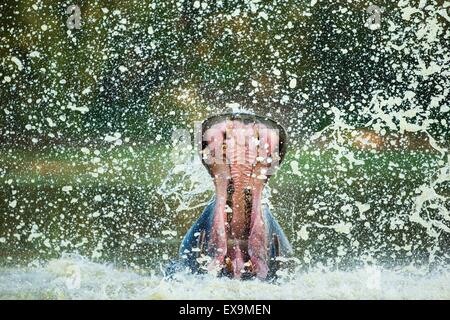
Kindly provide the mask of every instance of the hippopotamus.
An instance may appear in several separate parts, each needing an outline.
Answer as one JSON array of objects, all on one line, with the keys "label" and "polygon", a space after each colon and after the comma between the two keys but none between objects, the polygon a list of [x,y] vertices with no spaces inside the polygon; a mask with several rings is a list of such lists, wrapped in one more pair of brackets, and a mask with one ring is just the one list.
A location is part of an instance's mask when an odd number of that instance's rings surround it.
[{"label": "hippopotamus", "polygon": [[201,128],[202,143],[199,154],[214,183],[215,194],[198,219],[186,233],[179,248],[179,265],[195,273],[214,272],[220,276],[241,279],[259,278],[264,280],[274,278],[280,266],[278,257],[288,257],[293,251],[285,234],[263,199],[263,190],[269,178],[276,170],[285,156],[287,144],[287,135],[283,127],[271,119],[245,113],[228,113],[210,117],[203,122]]}]

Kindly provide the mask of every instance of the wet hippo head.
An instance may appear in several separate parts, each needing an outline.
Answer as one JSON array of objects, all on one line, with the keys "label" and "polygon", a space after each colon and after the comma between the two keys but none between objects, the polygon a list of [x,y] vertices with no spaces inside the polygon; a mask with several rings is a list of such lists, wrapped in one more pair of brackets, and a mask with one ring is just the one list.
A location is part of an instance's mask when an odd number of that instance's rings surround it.
[{"label": "wet hippo head", "polygon": [[202,160],[214,181],[216,197],[212,224],[208,236],[207,251],[212,260],[210,269],[221,270],[231,276],[239,278],[248,273],[265,279],[268,272],[269,249],[270,238],[267,220],[264,216],[262,205],[262,191],[270,176],[274,174],[285,156],[287,139],[285,130],[273,120],[249,114],[237,113],[230,113],[212,117],[204,121],[202,127],[202,147],[201,154]]}]

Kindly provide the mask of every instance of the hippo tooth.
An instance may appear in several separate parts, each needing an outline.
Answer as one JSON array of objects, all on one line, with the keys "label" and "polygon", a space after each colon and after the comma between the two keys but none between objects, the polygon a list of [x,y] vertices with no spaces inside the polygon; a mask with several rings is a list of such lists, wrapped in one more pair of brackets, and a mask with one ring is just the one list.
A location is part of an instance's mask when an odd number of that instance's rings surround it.
[{"label": "hippo tooth", "polygon": [[230,258],[228,256],[225,260],[225,265],[226,269],[228,272],[232,272],[233,270],[232,262]]}]

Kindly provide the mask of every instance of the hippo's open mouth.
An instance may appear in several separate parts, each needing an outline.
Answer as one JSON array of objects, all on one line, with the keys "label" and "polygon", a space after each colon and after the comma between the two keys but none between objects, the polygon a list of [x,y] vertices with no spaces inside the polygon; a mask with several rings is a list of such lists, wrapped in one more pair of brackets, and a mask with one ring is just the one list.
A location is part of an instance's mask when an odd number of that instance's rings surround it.
[{"label": "hippo's open mouth", "polygon": [[273,121],[252,115],[246,114],[226,114],[210,118],[203,123],[202,131],[203,135],[202,160],[212,177],[214,182],[216,195],[212,224],[209,235],[200,237],[207,248],[207,254],[213,258],[208,268],[219,270],[230,276],[238,278],[249,275],[254,275],[260,278],[266,278],[269,271],[269,244],[271,240],[266,220],[264,216],[261,202],[263,189],[268,179],[276,170],[285,153],[286,137],[284,129]]}]

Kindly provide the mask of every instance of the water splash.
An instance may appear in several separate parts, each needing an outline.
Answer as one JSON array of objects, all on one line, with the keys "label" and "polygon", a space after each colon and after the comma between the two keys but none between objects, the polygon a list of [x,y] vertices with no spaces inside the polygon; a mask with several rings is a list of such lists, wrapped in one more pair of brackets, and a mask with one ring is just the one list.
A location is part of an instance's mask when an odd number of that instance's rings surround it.
[{"label": "water splash", "polygon": [[[190,299],[194,296],[198,299],[219,299],[223,300],[244,299],[407,299],[450,299],[450,271],[440,271],[430,274],[421,269],[411,268],[398,271],[386,270],[372,266],[351,271],[312,270],[297,274],[289,280],[281,281],[277,284],[271,284],[258,281],[245,281],[221,279],[210,276],[195,276],[179,272],[172,281],[156,275],[141,274],[125,269],[116,268],[111,265],[94,263],[79,256],[67,255],[59,259],[52,260],[43,265],[17,269],[2,268],[0,275],[0,298],[5,299],[126,299]],[[78,270],[79,274],[78,286],[72,286],[73,270]]]},{"label": "water splash", "polygon": [[[275,5],[255,1],[205,3],[194,7],[187,1],[92,1],[76,7],[43,1],[2,3],[1,65],[0,163],[0,296],[35,298],[161,298],[210,297],[211,291],[219,298],[449,298],[448,266],[450,262],[449,94],[450,90],[449,2],[408,1],[380,3],[380,7],[366,2],[279,2]],[[212,196],[212,182],[192,148],[182,162],[171,159],[171,133],[179,128],[191,129],[194,122],[231,109],[271,116],[285,127],[291,140],[285,163],[266,189],[273,211],[294,246],[296,271],[278,286],[257,282],[230,282],[224,279],[180,275],[178,281],[169,282],[160,277],[162,266],[175,257],[180,239]],[[68,256],[63,252],[74,252],[80,255]]]}]

